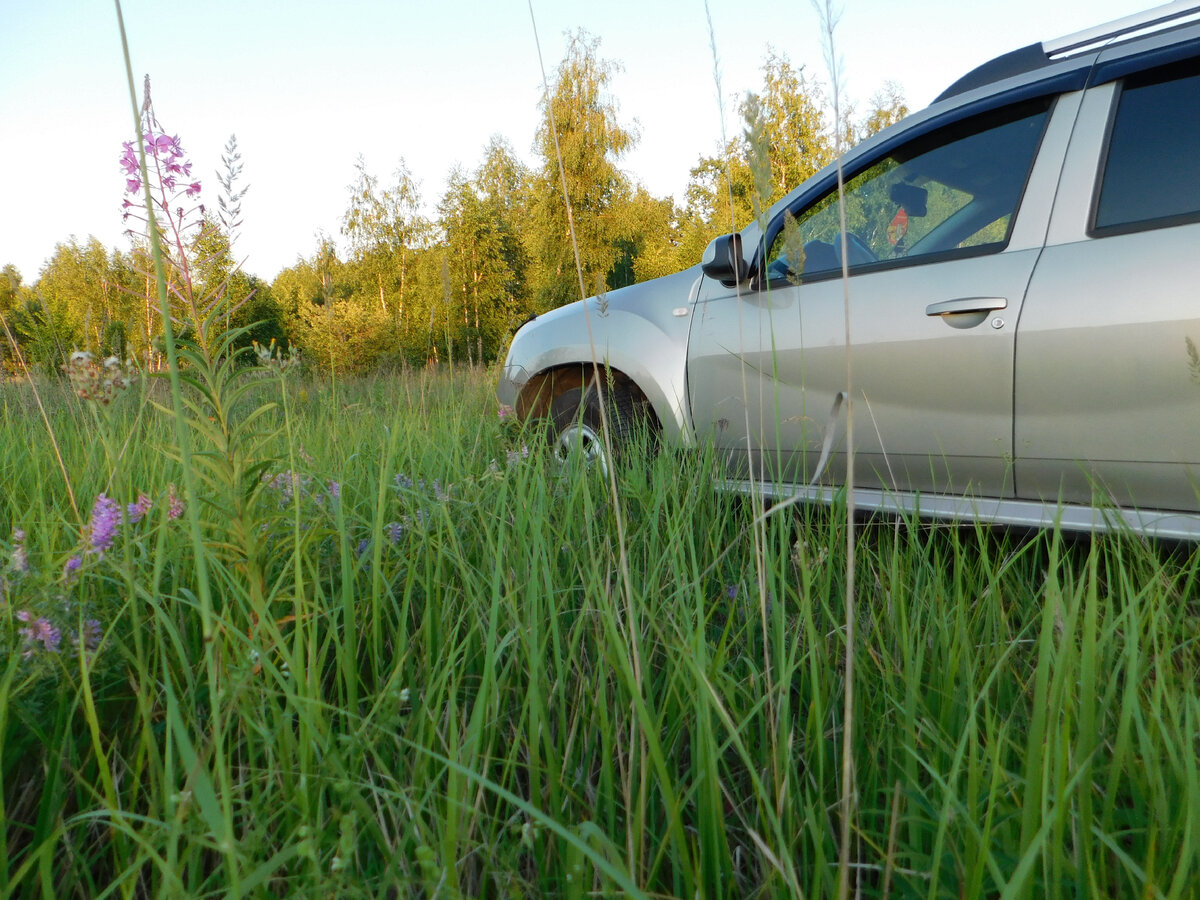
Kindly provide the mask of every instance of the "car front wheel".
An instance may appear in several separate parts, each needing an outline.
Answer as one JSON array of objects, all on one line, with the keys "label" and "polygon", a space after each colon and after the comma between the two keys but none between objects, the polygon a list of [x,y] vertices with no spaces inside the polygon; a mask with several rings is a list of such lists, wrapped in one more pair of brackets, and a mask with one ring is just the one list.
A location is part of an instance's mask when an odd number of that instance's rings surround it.
[{"label": "car front wheel", "polygon": [[594,385],[586,385],[567,390],[556,398],[550,408],[553,454],[560,463],[566,464],[577,459],[586,467],[599,469],[603,474],[608,475],[610,461],[609,452],[610,447],[613,458],[619,459],[628,449],[635,436],[637,421],[637,402],[628,392],[614,386],[603,390],[609,433],[609,447],[605,445],[600,404],[600,390]]}]

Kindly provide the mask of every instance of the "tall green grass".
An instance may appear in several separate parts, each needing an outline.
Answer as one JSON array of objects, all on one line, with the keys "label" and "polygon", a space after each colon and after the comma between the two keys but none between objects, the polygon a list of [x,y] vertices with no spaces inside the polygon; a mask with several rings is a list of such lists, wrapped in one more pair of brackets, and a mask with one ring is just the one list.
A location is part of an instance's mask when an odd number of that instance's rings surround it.
[{"label": "tall green grass", "polygon": [[[211,640],[202,626],[194,551],[184,520],[168,517],[169,484],[182,482],[171,423],[150,404],[156,384],[93,411],[60,386],[43,386],[43,399],[84,517],[101,491],[126,504],[144,490],[156,507],[70,576],[62,565],[86,543],[27,383],[0,386],[0,541],[23,529],[30,571],[18,572],[6,554],[0,625],[0,765],[3,832],[0,895],[20,897],[179,896],[834,896],[837,882],[844,643],[845,517],[836,509],[796,508],[767,519],[761,571],[755,560],[752,505],[713,490],[716,461],[703,451],[629,462],[619,473],[633,595],[623,588],[610,488],[598,474],[552,468],[538,436],[498,419],[488,373],[458,370],[337,384],[258,377],[226,411],[235,424],[261,409],[252,480],[200,490],[199,512],[213,589]],[[1200,897],[1200,614],[1197,551],[1118,536],[1068,542],[1056,536],[882,521],[861,523],[857,552],[855,887],[866,897]],[[64,636],[56,653],[21,637],[20,610],[52,620]],[[78,652],[68,637],[87,617],[100,620],[103,637],[94,652]]]}]

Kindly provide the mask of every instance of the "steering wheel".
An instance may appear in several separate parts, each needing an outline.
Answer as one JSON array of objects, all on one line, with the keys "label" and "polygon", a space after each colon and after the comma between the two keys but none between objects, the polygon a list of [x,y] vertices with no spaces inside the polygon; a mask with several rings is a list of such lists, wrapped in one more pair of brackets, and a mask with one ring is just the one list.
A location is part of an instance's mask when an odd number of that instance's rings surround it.
[{"label": "steering wheel", "polygon": [[792,269],[784,256],[781,256],[770,262],[767,268],[769,279],[775,279],[787,278],[792,275]]},{"label": "steering wheel", "polygon": [[[860,265],[877,261],[878,257],[874,254],[864,240],[853,232],[845,232],[848,262],[850,266]],[[840,259],[842,248],[842,236],[838,235],[835,240],[834,247]]]}]

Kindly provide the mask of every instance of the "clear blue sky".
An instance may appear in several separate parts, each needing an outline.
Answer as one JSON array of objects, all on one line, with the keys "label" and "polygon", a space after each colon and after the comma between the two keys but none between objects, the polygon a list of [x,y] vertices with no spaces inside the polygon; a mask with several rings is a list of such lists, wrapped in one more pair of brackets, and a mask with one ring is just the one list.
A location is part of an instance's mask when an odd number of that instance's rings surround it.
[{"label": "clear blue sky", "polygon": [[[214,204],[221,148],[236,132],[244,162],[244,224],[238,248],[248,271],[267,278],[313,252],[318,231],[336,237],[358,155],[386,183],[402,157],[420,183],[426,207],[432,211],[454,164],[474,168],[490,135],[500,134],[531,164],[541,79],[528,0],[335,0],[206,0],[198,3],[128,0],[123,6],[137,80],[150,73],[159,119],[180,138],[203,181],[205,201]],[[29,284],[60,241],[94,235],[110,248],[128,249],[120,217],[123,181],[117,158],[134,131],[114,4],[108,0],[0,0],[0,264],[15,263]],[[622,165],[655,194],[681,198],[690,167],[719,146],[721,128],[704,0],[532,0],[546,68],[552,72],[565,48],[564,32],[582,27],[601,39],[600,54],[624,66],[611,87],[624,122],[636,125],[641,140]],[[923,107],[957,76],[999,53],[1136,12],[1148,5],[1137,0],[841,0],[835,38],[842,63],[844,93],[861,111],[886,79],[899,83],[912,109]],[[752,4],[739,0],[709,0],[730,133],[737,97],[757,87],[768,45],[828,83],[816,15],[809,0]]]}]

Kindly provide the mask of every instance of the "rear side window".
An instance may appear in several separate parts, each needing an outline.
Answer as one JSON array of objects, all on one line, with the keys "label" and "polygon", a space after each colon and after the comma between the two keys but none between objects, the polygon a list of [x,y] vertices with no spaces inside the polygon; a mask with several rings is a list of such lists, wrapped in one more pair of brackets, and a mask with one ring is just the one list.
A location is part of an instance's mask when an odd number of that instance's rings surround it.
[{"label": "rear side window", "polygon": [[1193,60],[1128,79],[1122,89],[1112,123],[1093,222],[1093,234],[1100,235],[1200,221],[1200,60]]}]

